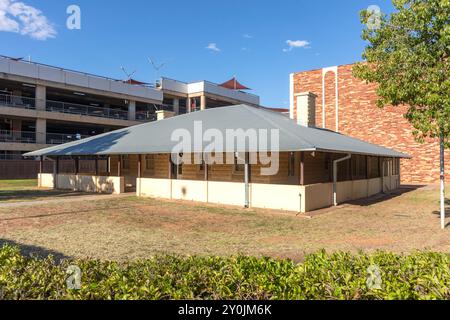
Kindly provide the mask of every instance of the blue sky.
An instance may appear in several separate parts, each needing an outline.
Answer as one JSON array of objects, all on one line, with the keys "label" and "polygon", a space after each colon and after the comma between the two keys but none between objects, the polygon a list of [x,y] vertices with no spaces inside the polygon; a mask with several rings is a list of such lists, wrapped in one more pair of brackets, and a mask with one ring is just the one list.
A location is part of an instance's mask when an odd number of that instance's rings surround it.
[{"label": "blue sky", "polygon": [[[365,44],[360,37],[362,27],[359,21],[359,12],[371,5],[378,5],[384,13],[392,10],[390,1],[360,0],[294,0],[264,1],[260,0],[158,1],[131,0],[127,1],[85,0],[0,0],[0,31],[1,54],[16,57],[30,56],[35,61],[117,78],[125,77],[119,67],[123,66],[130,71],[138,70],[134,78],[149,82],[154,80],[154,72],[146,58],[151,57],[157,62],[165,62],[166,66],[161,71],[161,75],[185,81],[208,80],[221,83],[235,75],[261,97],[263,105],[275,107],[289,107],[289,73],[354,62],[361,59],[361,54]],[[81,30],[70,30],[66,29],[67,7],[76,3],[81,9]],[[21,19],[16,10],[31,11],[30,7],[41,10],[36,23],[30,30],[20,20],[15,28],[11,21]],[[5,7],[15,5],[16,11],[10,11]],[[44,24],[44,29],[39,33],[34,27],[41,28]]]}]

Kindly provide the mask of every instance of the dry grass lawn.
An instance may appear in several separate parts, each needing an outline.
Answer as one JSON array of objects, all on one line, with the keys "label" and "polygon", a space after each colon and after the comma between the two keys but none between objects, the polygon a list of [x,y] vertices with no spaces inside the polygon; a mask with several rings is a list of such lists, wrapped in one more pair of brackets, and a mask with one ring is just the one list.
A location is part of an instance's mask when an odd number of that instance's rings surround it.
[{"label": "dry grass lawn", "polygon": [[66,198],[69,196],[78,196],[83,195],[83,193],[70,191],[64,191],[40,188],[37,187],[38,181],[33,179],[27,180],[0,180],[0,204],[5,203],[25,202],[46,199],[55,199]]},{"label": "dry grass lawn", "polygon": [[5,243],[19,245],[25,253],[33,253],[42,255],[53,254],[58,258],[71,257],[86,257],[120,261],[144,258],[160,253],[188,255],[217,255],[244,254],[260,256],[287,257],[300,261],[305,254],[324,248],[329,251],[342,250],[355,252],[359,250],[370,251],[380,249],[398,252],[408,252],[420,249],[450,252],[450,226],[444,231],[440,231],[439,216],[436,211],[439,207],[437,186],[418,189],[404,189],[386,199],[373,199],[369,202],[346,204],[340,207],[319,211],[308,217],[282,212],[263,210],[253,210],[183,202],[108,196],[103,199],[71,201],[67,204],[46,202],[38,204],[16,206],[0,206],[0,244]]}]

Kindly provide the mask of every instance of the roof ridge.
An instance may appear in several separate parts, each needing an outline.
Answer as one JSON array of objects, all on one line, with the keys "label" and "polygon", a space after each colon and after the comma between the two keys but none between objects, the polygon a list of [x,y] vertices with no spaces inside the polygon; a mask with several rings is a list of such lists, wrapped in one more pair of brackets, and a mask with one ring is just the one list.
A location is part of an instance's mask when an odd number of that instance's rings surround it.
[{"label": "roof ridge", "polygon": [[[298,140],[303,143],[310,145],[312,148],[316,148],[316,146],[307,140],[294,134],[293,134],[287,130],[283,127],[278,126],[277,124],[270,119],[261,115],[261,114],[250,109],[248,108],[253,108],[253,107],[245,105],[243,105],[248,107],[247,110],[251,110],[251,112],[270,123],[276,127],[281,131],[282,131],[286,134]],[[269,112],[285,118],[285,121],[286,120],[291,121],[291,119],[290,118],[286,118],[284,116],[277,113],[273,111],[263,109],[259,109],[257,110],[262,110],[262,112]]]}]

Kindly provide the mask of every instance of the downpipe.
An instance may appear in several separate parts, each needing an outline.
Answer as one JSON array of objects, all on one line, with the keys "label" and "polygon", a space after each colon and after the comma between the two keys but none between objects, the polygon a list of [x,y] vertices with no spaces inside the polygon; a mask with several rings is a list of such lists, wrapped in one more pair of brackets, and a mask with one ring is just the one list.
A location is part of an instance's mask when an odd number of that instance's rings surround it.
[{"label": "downpipe", "polygon": [[348,155],[344,157],[333,161],[333,205],[336,206],[338,205],[337,200],[337,173],[338,175],[337,169],[338,163],[351,159],[351,154],[346,154]]},{"label": "downpipe", "polygon": [[249,155],[247,152],[245,155],[245,208],[250,208],[250,170],[249,159]]}]

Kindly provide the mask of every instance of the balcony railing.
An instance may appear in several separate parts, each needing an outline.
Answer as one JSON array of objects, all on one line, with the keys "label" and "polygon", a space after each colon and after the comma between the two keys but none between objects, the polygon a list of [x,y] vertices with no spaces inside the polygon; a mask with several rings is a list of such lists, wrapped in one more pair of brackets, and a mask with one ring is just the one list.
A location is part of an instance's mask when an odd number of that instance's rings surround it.
[{"label": "balcony railing", "polygon": [[[46,111],[51,112],[56,112],[60,113],[81,115],[122,120],[129,120],[128,115],[128,111],[118,109],[97,107],[86,105],[62,102],[58,101],[46,100]],[[31,109],[36,109],[36,99],[32,98],[4,94],[0,94],[0,106],[4,106],[16,108]],[[145,111],[136,111],[136,121],[149,122],[158,120],[155,112]],[[161,105],[157,108],[161,110],[173,111],[174,107],[171,105]]]},{"label": "balcony railing", "polygon": [[69,134],[49,133],[45,134],[45,135],[45,139],[36,139],[40,135],[44,135],[44,134],[36,134],[36,132],[16,131],[4,130],[0,130],[0,142],[13,143],[23,143],[34,144],[40,141],[45,141],[45,144],[55,145],[60,144],[71,142],[90,137],[78,134]]},{"label": "balcony railing", "polygon": [[36,143],[36,133],[34,132],[11,131],[7,130],[0,130],[0,142],[13,143],[29,143],[31,144]]},{"label": "balcony railing", "polygon": [[47,144],[62,144],[80,140],[90,137],[91,136],[76,134],[63,134],[47,133],[46,136],[46,140]]},{"label": "balcony railing", "polygon": [[143,112],[136,112],[136,121],[149,122],[156,121],[157,119],[157,115],[154,113],[142,111]]},{"label": "balcony railing", "polygon": [[46,103],[46,110],[50,112],[57,112],[69,114],[73,114],[91,116],[97,117],[117,119],[124,120],[128,120],[128,111],[120,110],[119,109],[103,108],[90,106],[78,104],[47,100]]},{"label": "balcony railing", "polygon": [[[124,120],[128,120],[128,111],[121,110],[117,109],[96,107],[85,105],[55,101],[47,100],[46,103],[46,111],[90,116]],[[4,94],[0,94],[0,105],[15,108],[32,109],[36,109],[36,99],[19,96],[16,96]]]},{"label": "balcony railing", "polygon": [[30,98],[26,97],[9,95],[5,94],[0,94],[0,105],[4,105],[17,108],[31,109],[35,109],[36,106],[34,98]]}]

